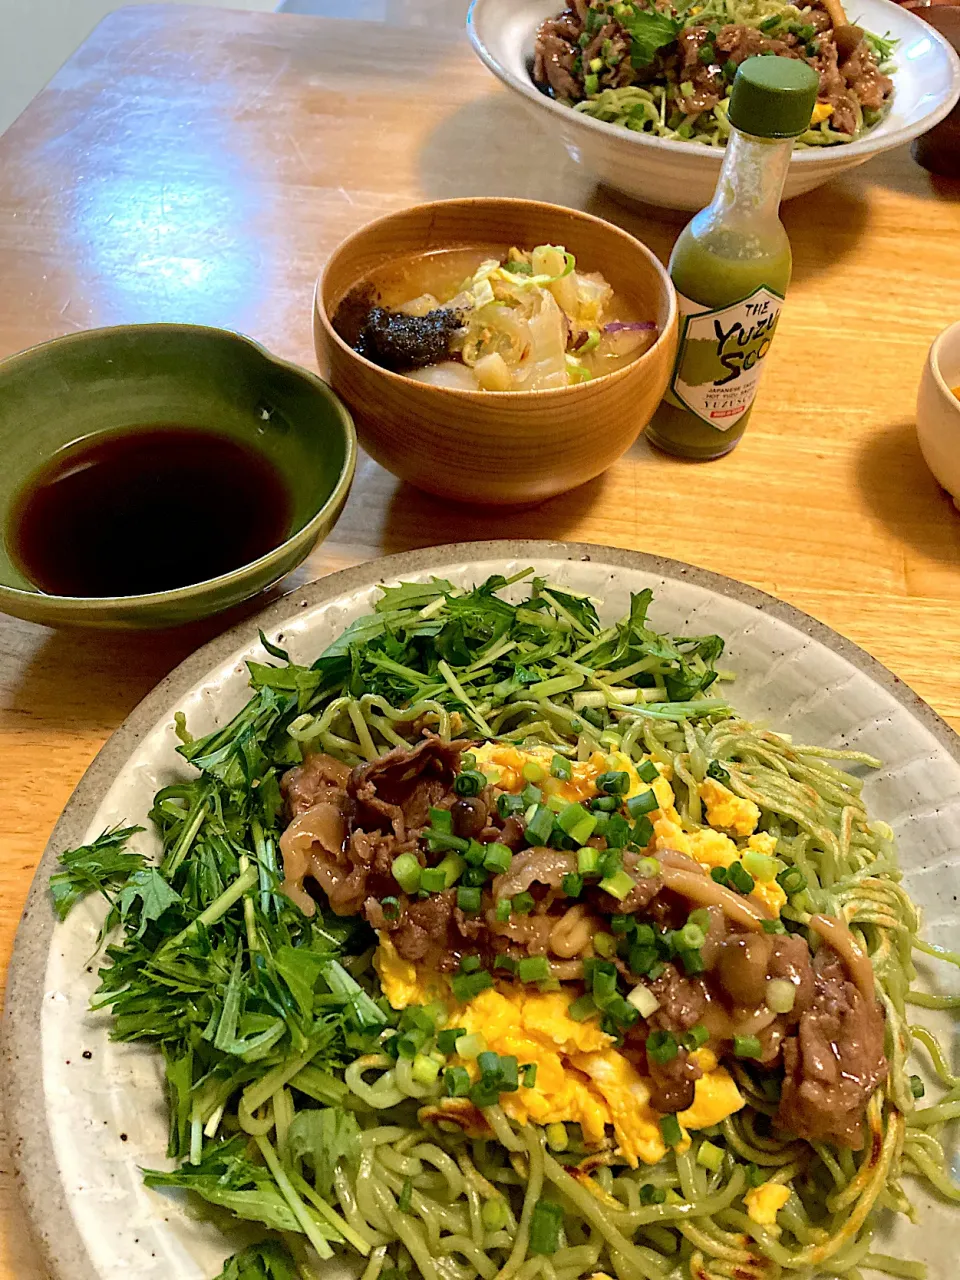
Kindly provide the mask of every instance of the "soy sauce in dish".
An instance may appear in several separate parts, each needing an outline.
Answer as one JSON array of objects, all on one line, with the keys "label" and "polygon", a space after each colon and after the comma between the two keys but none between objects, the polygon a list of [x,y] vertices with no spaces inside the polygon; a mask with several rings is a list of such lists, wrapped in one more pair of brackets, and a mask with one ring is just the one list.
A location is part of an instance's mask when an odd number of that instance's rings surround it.
[{"label": "soy sauce in dish", "polygon": [[289,534],[292,496],[279,472],[263,454],[226,436],[172,425],[105,434],[60,452],[30,478],[13,504],[5,534],[11,558],[23,574],[44,593],[77,597],[131,596],[169,590],[202,582],[237,569],[276,548]]}]

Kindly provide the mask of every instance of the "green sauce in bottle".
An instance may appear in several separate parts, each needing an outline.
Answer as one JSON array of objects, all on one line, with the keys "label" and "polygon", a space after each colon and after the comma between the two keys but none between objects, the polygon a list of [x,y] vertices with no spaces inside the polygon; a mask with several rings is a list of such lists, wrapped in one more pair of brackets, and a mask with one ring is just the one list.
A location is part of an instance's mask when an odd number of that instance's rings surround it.
[{"label": "green sauce in bottle", "polygon": [[807,64],[797,59],[758,55],[740,66],[730,97],[729,117],[732,128],[713,201],[683,229],[670,259],[670,273],[679,295],[681,322],[679,349],[670,385],[645,434],[652,444],[673,455],[703,460],[719,457],[733,449],[746,430],[763,365],[774,335],[792,269],[790,245],[778,211],[795,138],[808,127],[818,89],[818,76]]}]

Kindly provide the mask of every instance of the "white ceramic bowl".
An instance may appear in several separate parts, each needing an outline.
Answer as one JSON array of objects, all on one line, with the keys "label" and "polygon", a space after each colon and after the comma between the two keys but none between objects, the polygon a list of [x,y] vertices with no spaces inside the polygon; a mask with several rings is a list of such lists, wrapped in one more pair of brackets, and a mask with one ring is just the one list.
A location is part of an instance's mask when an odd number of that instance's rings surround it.
[{"label": "white ceramic bowl", "polygon": [[946,328],[932,344],[920,383],[917,408],[917,432],[924,459],[937,480],[953,497],[955,505],[960,509],[960,400],[952,391],[960,386],[960,321]]},{"label": "white ceramic bowl", "polygon": [[[647,136],[593,119],[551,100],[537,89],[530,76],[536,33],[543,20],[562,11],[564,0],[473,0],[468,20],[469,35],[477,53],[490,70],[536,112],[542,124],[556,130],[573,159],[593,172],[600,182],[636,200],[670,208],[696,210],[707,204],[712,196],[723,156],[717,148]],[[843,172],[928,131],[948,114],[960,97],[960,59],[945,38],[923,20],[889,0],[847,0],[850,17],[878,35],[889,33],[900,42],[896,51],[895,92],[891,109],[884,121],[859,141],[834,147],[798,150],[792,158],[784,199],[806,193]]]}]

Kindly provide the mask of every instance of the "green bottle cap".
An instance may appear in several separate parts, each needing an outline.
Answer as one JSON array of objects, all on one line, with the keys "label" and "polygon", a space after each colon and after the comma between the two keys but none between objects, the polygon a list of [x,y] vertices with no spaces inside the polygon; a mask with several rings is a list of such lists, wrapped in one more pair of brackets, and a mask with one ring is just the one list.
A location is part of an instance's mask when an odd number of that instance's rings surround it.
[{"label": "green bottle cap", "polygon": [[731,92],[728,119],[737,129],[754,136],[774,139],[799,136],[809,127],[819,88],[819,76],[807,63],[799,59],[767,55],[749,57],[739,67]]}]

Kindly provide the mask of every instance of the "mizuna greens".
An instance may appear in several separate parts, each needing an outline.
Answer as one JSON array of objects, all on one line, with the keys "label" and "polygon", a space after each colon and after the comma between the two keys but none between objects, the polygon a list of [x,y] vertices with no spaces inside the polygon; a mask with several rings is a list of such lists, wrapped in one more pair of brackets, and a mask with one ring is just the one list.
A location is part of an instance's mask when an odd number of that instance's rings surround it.
[{"label": "mizuna greens", "polygon": [[[722,1277],[762,1262],[768,1276],[833,1258],[854,1279],[860,1263],[911,1277],[923,1271],[869,1254],[868,1214],[875,1204],[905,1210],[898,1169],[921,1171],[955,1199],[937,1139],[941,1112],[903,1132],[918,1087],[905,1072],[910,1035],[904,1012],[917,920],[899,881],[888,831],[867,818],[857,779],[829,762],[876,765],[868,756],[798,746],[739,721],[718,689],[719,636],[663,637],[648,625],[649,590],[633,596],[625,619],[603,628],[593,602],[533,577],[526,598],[511,604],[499,593],[533,574],[530,570],[464,591],[443,580],[385,588],[372,614],[357,621],[308,668],[260,636],[271,662],[249,662],[252,699],[226,727],[197,739],[179,716],[180,754],[195,772],[157,792],[149,818],[163,848],[156,866],[126,846],[143,828],[121,827],[64,856],[50,887],[61,919],[88,893],[106,899],[105,960],[93,1006],[112,1010],[114,1039],[156,1045],[165,1063],[172,1171],[146,1171],[149,1187],[187,1189],[211,1206],[265,1227],[271,1236],[227,1261],[219,1280],[315,1280],[337,1250],[349,1254],[369,1280],[418,1272],[428,1280],[575,1279],[607,1266],[625,1280]],[[279,779],[309,751],[323,751],[356,766],[416,740],[426,727],[442,736],[546,744],[554,751],[554,774],[599,750],[670,765],[683,821],[693,831],[702,822],[699,788],[710,777],[757,803],[795,890],[782,916],[790,929],[802,930],[815,910],[840,915],[868,932],[893,1042],[890,1082],[871,1099],[868,1119],[878,1142],[858,1169],[850,1152],[804,1154],[757,1131],[755,1117],[773,1111],[744,1063],[741,1084],[752,1105],[689,1151],[645,1171],[598,1168],[595,1178],[569,1172],[587,1154],[576,1139],[512,1127],[493,1094],[484,1112],[496,1138],[472,1143],[417,1119],[424,1100],[460,1088],[456,1067],[439,1070],[457,1041],[437,1006],[389,1007],[370,963],[377,936],[362,920],[319,911],[309,919],[280,891],[279,840],[286,824]],[[736,1205],[765,1165],[792,1181],[789,1245],[752,1226]],[[498,1089],[531,1087],[536,1070],[506,1083],[511,1065],[503,1057],[491,1066]],[[940,1066],[949,1115],[960,1087]],[[806,1192],[822,1175],[837,1204]],[[531,983],[543,974],[528,962]]]}]

